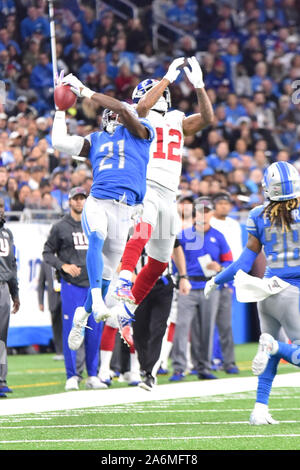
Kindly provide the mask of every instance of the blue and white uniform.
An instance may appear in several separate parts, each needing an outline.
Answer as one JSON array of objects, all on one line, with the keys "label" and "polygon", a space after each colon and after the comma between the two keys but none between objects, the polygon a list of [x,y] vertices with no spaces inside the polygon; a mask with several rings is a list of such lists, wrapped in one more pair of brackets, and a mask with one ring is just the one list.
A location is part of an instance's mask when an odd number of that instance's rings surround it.
[{"label": "blue and white uniform", "polygon": [[96,232],[103,238],[104,242],[102,253],[103,257],[103,278],[110,281],[119,263],[126,244],[129,229],[133,222],[131,218],[134,207],[142,203],[146,192],[146,175],[150,145],[154,137],[154,130],[147,119],[139,119],[149,130],[149,139],[141,139],[132,134],[122,124],[117,127],[112,135],[105,131],[93,133],[86,137],[91,144],[89,155],[93,170],[93,182],[90,195],[87,199],[83,212],[82,223],[86,235],[90,238],[92,232]]},{"label": "blue and white uniform", "polygon": [[282,232],[280,228],[271,226],[270,220],[262,216],[264,206],[258,206],[250,211],[247,222],[247,231],[258,239],[263,246],[267,264],[266,268],[265,277],[269,278],[276,276],[285,281],[295,286],[300,287],[300,212],[298,208],[293,211],[293,217],[294,221],[289,232]]}]

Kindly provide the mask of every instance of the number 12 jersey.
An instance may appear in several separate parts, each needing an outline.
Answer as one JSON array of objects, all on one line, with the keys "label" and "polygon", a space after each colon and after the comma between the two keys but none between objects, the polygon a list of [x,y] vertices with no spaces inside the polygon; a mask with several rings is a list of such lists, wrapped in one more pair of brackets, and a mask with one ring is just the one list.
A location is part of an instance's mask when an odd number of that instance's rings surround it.
[{"label": "number 12 jersey", "polygon": [[147,117],[155,131],[156,137],[152,142],[150,148],[150,157],[147,169],[147,179],[155,182],[177,193],[182,167],[182,153],[184,137],[183,134],[183,125],[184,113],[176,110],[167,112],[164,116],[156,111],[150,110]]}]

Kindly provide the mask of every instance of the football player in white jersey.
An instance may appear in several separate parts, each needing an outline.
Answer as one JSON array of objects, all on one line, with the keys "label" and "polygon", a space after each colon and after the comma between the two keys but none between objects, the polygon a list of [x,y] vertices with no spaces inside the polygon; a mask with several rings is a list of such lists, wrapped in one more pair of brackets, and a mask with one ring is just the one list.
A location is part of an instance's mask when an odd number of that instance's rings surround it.
[{"label": "football player in white jersey", "polygon": [[[130,323],[134,316],[134,312],[137,307],[150,291],[159,277],[166,268],[172,253],[175,237],[179,229],[176,196],[180,180],[182,165],[182,153],[184,138],[194,134],[211,124],[213,120],[213,109],[209,98],[205,90],[202,71],[196,57],[190,57],[183,68],[188,78],[195,88],[200,112],[186,117],[182,111],[170,110],[171,104],[171,99],[168,85],[176,80],[185,61],[184,57],[176,59],[171,63],[166,74],[161,81],[146,79],[137,86],[132,95],[139,117],[147,117],[155,130],[156,134],[150,148],[150,158],[147,169],[147,189],[140,221],[137,224],[133,235],[127,244],[122,259],[122,264],[115,296],[123,303],[117,306],[115,313],[118,319],[121,333],[125,341],[131,342],[130,333]],[[132,275],[145,244],[148,256],[148,261],[137,277],[132,288]],[[186,282],[183,276],[182,281]]]}]

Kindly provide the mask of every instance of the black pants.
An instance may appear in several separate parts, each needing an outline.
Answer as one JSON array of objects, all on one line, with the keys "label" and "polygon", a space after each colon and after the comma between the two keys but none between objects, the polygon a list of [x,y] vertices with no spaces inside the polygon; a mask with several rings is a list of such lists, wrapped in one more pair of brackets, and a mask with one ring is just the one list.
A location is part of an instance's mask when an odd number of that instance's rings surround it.
[{"label": "black pants", "polygon": [[132,324],[133,328],[133,335],[135,348],[137,352],[141,370],[150,373],[155,376],[159,364],[157,364],[160,356],[162,342],[167,326],[167,322],[170,312],[173,294],[174,284],[170,278],[167,285],[163,281],[159,280],[145,299],[144,299],[135,312],[135,320]]}]

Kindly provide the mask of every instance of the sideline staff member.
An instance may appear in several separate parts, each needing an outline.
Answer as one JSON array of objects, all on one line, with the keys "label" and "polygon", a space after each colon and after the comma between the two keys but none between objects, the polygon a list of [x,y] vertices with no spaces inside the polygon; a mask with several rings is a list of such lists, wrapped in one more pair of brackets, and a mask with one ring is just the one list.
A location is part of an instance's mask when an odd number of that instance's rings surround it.
[{"label": "sideline staff member", "polygon": [[[67,378],[65,390],[79,390],[79,375],[76,369],[76,351],[72,351],[68,345],[68,337],[71,330],[74,314],[77,307],[84,304],[89,288],[89,283],[86,265],[86,255],[88,243],[81,226],[81,218],[84,205],[87,195],[83,187],[75,187],[70,190],[69,196],[70,214],[66,215],[52,227],[48,238],[45,244],[43,253],[44,261],[59,271],[61,279],[61,291],[63,322],[63,348]],[[90,316],[88,322],[89,329],[85,332],[85,354],[88,377],[85,388],[108,388],[105,384],[101,383],[97,376],[97,372],[99,360],[99,352],[102,324],[95,322],[94,317]]]},{"label": "sideline staff member", "polygon": [[[18,282],[17,277],[17,267],[14,249],[14,241],[12,233],[9,229],[4,227],[5,222],[4,215],[4,200],[0,197],[0,300],[1,304],[0,317],[0,398],[6,398],[6,393],[13,392],[7,385],[6,379],[7,375],[7,341],[9,321],[11,313],[14,314],[18,311],[20,306]],[[12,311],[10,312],[10,296],[11,296],[13,303]]]}]

